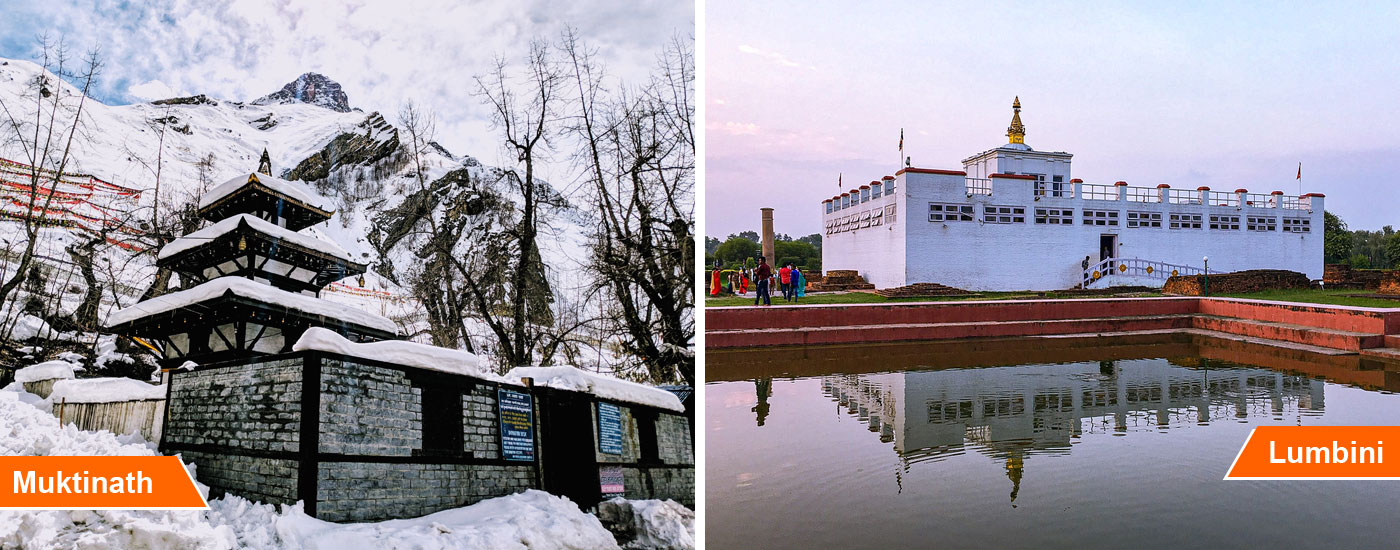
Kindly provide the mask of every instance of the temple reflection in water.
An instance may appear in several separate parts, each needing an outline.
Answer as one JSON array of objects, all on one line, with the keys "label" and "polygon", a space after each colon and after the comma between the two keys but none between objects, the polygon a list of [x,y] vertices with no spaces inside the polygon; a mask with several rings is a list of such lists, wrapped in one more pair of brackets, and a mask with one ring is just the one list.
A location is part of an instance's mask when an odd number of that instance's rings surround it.
[{"label": "temple reflection in water", "polygon": [[1275,371],[1204,359],[1176,360],[1138,359],[1128,360],[872,374],[823,375],[822,391],[848,414],[867,424],[868,429],[893,447],[907,465],[974,451],[1003,462],[1013,484],[1011,498],[1014,503],[1028,455],[1070,452],[1072,440],[1086,433],[1126,434],[1236,419],[1317,414],[1323,410],[1325,382]]}]

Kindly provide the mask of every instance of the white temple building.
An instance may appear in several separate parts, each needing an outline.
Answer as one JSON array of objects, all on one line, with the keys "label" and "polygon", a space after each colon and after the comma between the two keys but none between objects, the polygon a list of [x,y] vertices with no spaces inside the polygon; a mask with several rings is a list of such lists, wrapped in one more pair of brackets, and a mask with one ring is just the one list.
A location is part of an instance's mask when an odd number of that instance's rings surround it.
[{"label": "white temple building", "polygon": [[1207,256],[1211,272],[1280,268],[1303,273],[1313,280],[1323,277],[1323,194],[1288,195],[1280,191],[1253,193],[1247,190],[1175,189],[1166,184],[1139,188],[1122,181],[1099,185],[1072,178],[1070,153],[1037,151],[1025,144],[1018,97],[1005,145],[965,158],[962,171],[907,167],[892,175],[822,201],[824,232],[822,266],[827,270],[855,270],[879,289],[924,282],[939,283],[970,290],[1046,290],[1123,285],[1161,286],[1168,275],[1199,273]]}]

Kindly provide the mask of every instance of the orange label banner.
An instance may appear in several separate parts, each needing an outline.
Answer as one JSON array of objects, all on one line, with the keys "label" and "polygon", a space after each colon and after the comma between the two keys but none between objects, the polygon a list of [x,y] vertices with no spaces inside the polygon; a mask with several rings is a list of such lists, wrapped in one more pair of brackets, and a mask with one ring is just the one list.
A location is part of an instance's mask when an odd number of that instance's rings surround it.
[{"label": "orange label banner", "polygon": [[0,457],[0,509],[208,509],[207,505],[178,456],[21,456],[17,457]]},{"label": "orange label banner", "polygon": [[[1345,480],[1350,479],[1377,480],[1400,479],[1400,426],[1259,426],[1251,433],[1224,479],[1286,480]],[[1387,450],[1387,445],[1394,445],[1397,449]]]}]

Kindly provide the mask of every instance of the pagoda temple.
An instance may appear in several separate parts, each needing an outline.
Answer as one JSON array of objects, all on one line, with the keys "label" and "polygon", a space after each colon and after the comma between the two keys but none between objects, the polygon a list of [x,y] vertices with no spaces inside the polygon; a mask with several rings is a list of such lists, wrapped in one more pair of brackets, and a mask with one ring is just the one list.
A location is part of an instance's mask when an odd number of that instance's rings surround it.
[{"label": "pagoda temple", "polygon": [[396,338],[397,326],[387,318],[319,298],[320,291],[329,283],[365,272],[366,268],[336,244],[298,232],[330,218],[334,213],[287,181],[273,177],[266,150],[257,172],[242,174],[207,192],[200,200],[198,214],[213,224],[178,238],[161,249],[156,264],[179,275],[178,291],[146,300],[112,314],[107,321],[111,332],[146,338],[160,345],[164,367],[193,361],[199,364],[288,352],[308,327],[325,327],[356,343]]}]

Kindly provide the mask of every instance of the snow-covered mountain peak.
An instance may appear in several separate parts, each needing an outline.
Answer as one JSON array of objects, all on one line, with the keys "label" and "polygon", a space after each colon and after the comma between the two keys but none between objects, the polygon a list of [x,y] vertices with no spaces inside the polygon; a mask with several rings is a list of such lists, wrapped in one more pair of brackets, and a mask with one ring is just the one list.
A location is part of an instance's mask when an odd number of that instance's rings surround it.
[{"label": "snow-covered mountain peak", "polygon": [[351,112],[347,97],[340,84],[321,74],[309,72],[302,75],[279,90],[255,100],[252,104],[259,105],[280,104],[300,102],[321,106],[340,112]]}]

